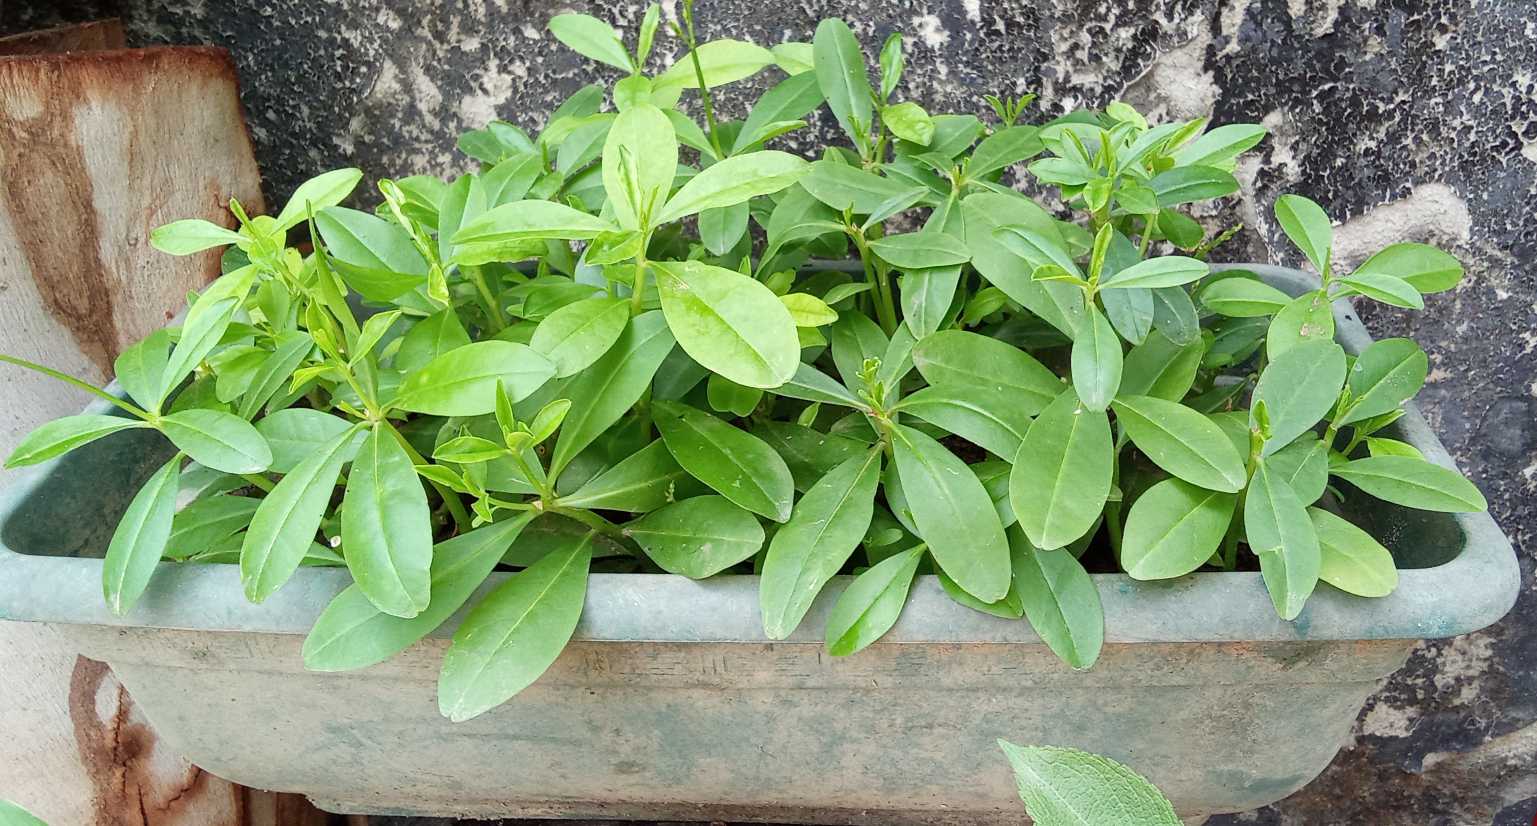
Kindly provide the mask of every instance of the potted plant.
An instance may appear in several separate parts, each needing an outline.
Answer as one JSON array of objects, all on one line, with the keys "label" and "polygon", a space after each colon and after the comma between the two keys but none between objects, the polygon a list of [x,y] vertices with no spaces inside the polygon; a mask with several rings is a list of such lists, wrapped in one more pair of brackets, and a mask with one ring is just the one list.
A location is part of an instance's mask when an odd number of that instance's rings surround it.
[{"label": "potted plant", "polygon": [[[873,85],[859,43],[842,20],[823,21],[810,43],[697,42],[687,1],[673,30],[685,53],[659,74],[644,71],[662,18],[653,5],[630,46],[605,22],[572,13],[550,21],[556,38],[625,77],[572,95],[535,136],[499,121],[460,140],[480,169],[447,182],[423,176],[381,180],[373,212],[343,207],[363,173],[337,169],[306,182],[276,216],[249,216],[232,200],[238,231],[186,220],[155,229],[150,242],[173,255],[224,247],[224,274],[193,299],[181,323],[125,351],[96,411],[45,424],[14,452],[10,465],[54,463],[11,491],[0,558],[0,617],[67,623],[87,652],[110,662],[162,733],[200,766],[251,785],[302,792],[339,811],[901,822],[1015,816],[1008,773],[978,756],[1000,735],[1132,756],[1189,816],[1278,800],[1322,769],[1374,683],[1397,667],[1414,639],[1482,628],[1510,607],[1518,576],[1510,547],[1411,407],[1428,359],[1409,339],[1371,342],[1348,308],[1352,298],[1415,308],[1462,277],[1456,260],[1424,244],[1391,245],[1348,274],[1333,267],[1329,217],[1299,195],[1278,200],[1275,217],[1316,271],[1214,267],[1205,260],[1234,230],[1210,236],[1182,207],[1235,193],[1234,159],[1264,138],[1258,125],[1152,124],[1124,103],[1024,124],[1030,98],[987,98],[992,115],[932,114],[896,95],[904,68],[901,37],[885,42]],[[849,140],[806,157],[767,147],[825,104]],[[783,74],[739,121],[724,118],[709,90],[770,70]],[[1001,183],[1019,165],[1057,211]],[[677,107],[695,89],[703,122]]]}]

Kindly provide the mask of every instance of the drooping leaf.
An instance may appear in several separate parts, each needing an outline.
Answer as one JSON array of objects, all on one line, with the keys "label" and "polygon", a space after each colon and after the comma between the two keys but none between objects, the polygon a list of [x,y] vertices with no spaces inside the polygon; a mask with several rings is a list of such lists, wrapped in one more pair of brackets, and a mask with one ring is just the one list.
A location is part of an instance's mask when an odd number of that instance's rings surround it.
[{"label": "drooping leaf", "polygon": [[793,320],[782,302],[762,283],[727,269],[695,261],[654,263],[664,315],[679,344],[698,363],[745,386],[769,389],[779,386],[792,377],[799,362],[800,347]]},{"label": "drooping leaf", "polygon": [[1370,456],[1330,467],[1331,474],[1352,484],[1374,497],[1415,509],[1445,512],[1481,512],[1487,509],[1487,501],[1478,488],[1456,471],[1425,460],[1406,456]]},{"label": "drooping leaf", "polygon": [[709,495],[688,498],[653,511],[625,525],[624,533],[635,541],[657,565],[668,572],[696,579],[706,578],[750,558],[761,548],[765,538],[763,528],[752,514],[720,496]]},{"label": "drooping leaf", "polygon": [[280,481],[265,497],[254,515],[241,547],[240,559],[241,579],[246,597],[253,602],[260,602],[273,593],[291,577],[314,539],[329,503],[339,473],[353,442],[355,427],[347,430],[304,460]]},{"label": "drooping leaf", "polygon": [[692,475],[735,504],[778,522],[790,519],[794,483],[787,466],[774,450],[758,438],[702,411],[677,402],[657,401],[654,405],[654,422],[669,450],[680,465]]},{"label": "drooping leaf", "polygon": [[1307,511],[1317,535],[1321,552],[1320,579],[1348,593],[1366,597],[1382,597],[1392,592],[1397,587],[1398,577],[1395,562],[1390,552],[1363,530],[1346,520],[1326,510],[1310,507]]},{"label": "drooping leaf", "polygon": [[123,430],[150,427],[142,420],[102,414],[78,414],[52,420],[31,431],[15,448],[5,462],[6,468],[16,468],[37,464],[56,457],[103,437]]},{"label": "drooping leaf", "polygon": [[1259,558],[1262,576],[1276,611],[1284,619],[1290,621],[1299,615],[1317,583],[1321,561],[1318,538],[1305,508],[1290,486],[1273,478],[1266,463],[1261,461],[1249,485],[1244,504],[1244,527],[1249,547]]},{"label": "drooping leaf", "polygon": [[937,563],[958,585],[982,601],[989,602],[1004,598],[1009,588],[1011,575],[1008,546],[999,517],[985,489],[969,467],[931,437],[911,427],[896,425],[892,431],[895,465],[919,536],[927,543]]},{"label": "drooping leaf", "polygon": [[430,513],[425,491],[409,457],[386,422],[373,426],[353,460],[340,511],[343,555],[357,585],[374,605],[387,614],[407,618],[417,615],[429,605],[432,540]]},{"label": "drooping leaf", "polygon": [[1033,546],[1018,527],[1009,531],[1010,544],[1022,544],[1014,574],[1026,617],[1034,629],[1057,656],[1074,669],[1087,669],[1097,661],[1103,642],[1103,613],[1098,591],[1092,579],[1075,556],[1066,549],[1042,550]]},{"label": "drooping leaf", "polygon": [[123,615],[132,609],[147,586],[156,566],[162,558],[171,533],[180,481],[181,454],[177,454],[152,475],[141,487],[130,502],[115,528],[102,563],[103,591],[106,602],[115,615]]},{"label": "drooping leaf", "polygon": [[1196,570],[1208,561],[1218,549],[1230,525],[1237,500],[1236,495],[1201,488],[1179,479],[1166,479],[1149,489],[1136,499],[1128,515],[1121,545],[1120,562],[1123,569],[1136,580],[1151,580],[1178,577]]},{"label": "drooping leaf", "polygon": [[1038,826],[1118,826],[1125,823],[1143,826],[1179,826],[1182,822],[1167,799],[1149,782],[1120,763],[1088,752],[1052,747],[1022,747],[1000,740],[1000,744],[1014,769],[1020,795],[1030,816]]},{"label": "drooping leaf", "polygon": [[857,576],[839,596],[828,617],[826,636],[826,649],[832,656],[847,656],[861,650],[877,640],[894,625],[902,610],[925,548],[920,545],[887,558]]},{"label": "drooping leaf", "polygon": [[1034,546],[1054,550],[1078,539],[1093,527],[1109,495],[1115,450],[1105,412],[1086,410],[1069,387],[1039,414],[1027,433],[1014,462],[1010,480],[1010,503],[1022,529]]}]

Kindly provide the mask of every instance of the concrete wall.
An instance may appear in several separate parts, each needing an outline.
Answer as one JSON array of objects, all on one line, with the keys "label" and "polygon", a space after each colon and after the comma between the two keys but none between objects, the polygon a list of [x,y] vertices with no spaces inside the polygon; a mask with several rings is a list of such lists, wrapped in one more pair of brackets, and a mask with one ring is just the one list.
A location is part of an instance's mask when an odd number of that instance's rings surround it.
[{"label": "concrete wall", "polygon": [[[1241,169],[1245,192],[1211,221],[1247,226],[1225,257],[1297,264],[1269,214],[1281,192],[1306,193],[1340,220],[1338,257],[1353,264],[1382,244],[1413,240],[1447,245],[1467,263],[1468,281],[1456,292],[1432,297],[1421,315],[1372,307],[1366,314],[1374,333],[1415,335],[1432,354],[1431,382],[1421,398],[1452,452],[1489,496],[1496,517],[1518,543],[1528,585],[1514,614],[1484,634],[1423,645],[1364,711],[1352,740],[1322,778],[1281,805],[1222,822],[1272,824],[1529,824],[1537,807],[1537,598],[1532,585],[1537,433],[1534,429],[1537,307],[1537,25],[1526,0],[938,0],[934,2],[701,0],[702,35],[806,40],[819,17],[841,13],[873,47],[894,28],[910,34],[907,95],[934,111],[978,111],[984,91],[1038,91],[1046,111],[1122,98],[1178,118],[1210,113],[1219,121],[1260,121],[1272,129],[1256,163]],[[454,135],[495,115],[535,127],[554,102],[589,79],[589,65],[542,32],[547,16],[574,7],[632,27],[644,9],[640,1],[558,4],[540,0],[86,0],[65,13],[14,2],[0,8],[0,29],[68,16],[121,13],[135,42],[214,43],[233,49],[244,83],[244,99],[272,202],[314,171],[354,163],[376,174],[449,173],[467,165],[453,150]],[[743,97],[728,96],[722,108],[739,113]]]}]

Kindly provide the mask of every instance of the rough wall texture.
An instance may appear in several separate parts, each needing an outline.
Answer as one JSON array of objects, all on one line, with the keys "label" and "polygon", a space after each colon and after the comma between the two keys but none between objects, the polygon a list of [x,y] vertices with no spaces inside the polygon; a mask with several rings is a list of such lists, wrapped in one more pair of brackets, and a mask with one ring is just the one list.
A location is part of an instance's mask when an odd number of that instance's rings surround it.
[{"label": "rough wall texture", "polygon": [[[1226,257],[1297,264],[1269,213],[1275,196],[1288,191],[1311,195],[1340,220],[1338,257],[1354,264],[1381,244],[1426,240],[1453,248],[1468,266],[1469,278],[1457,292],[1433,297],[1421,315],[1372,308],[1366,315],[1376,335],[1413,334],[1431,351],[1434,370],[1422,401],[1450,449],[1489,496],[1496,517],[1519,547],[1527,584],[1515,613],[1486,633],[1423,645],[1363,712],[1352,740],[1321,779],[1279,805],[1219,822],[1271,824],[1529,824],[1537,808],[1537,592],[1532,581],[1537,515],[1537,233],[1537,21],[1527,0],[940,0],[934,2],[701,0],[702,36],[738,36],[763,43],[808,38],[817,18],[841,13],[873,48],[892,29],[910,34],[907,95],[934,111],[977,111],[984,91],[1037,91],[1047,112],[1123,98],[1176,118],[1212,113],[1218,121],[1263,121],[1273,132],[1256,159],[1241,170],[1245,193],[1212,221],[1247,225]],[[535,127],[554,103],[589,79],[590,66],[543,34],[542,22],[553,13],[575,7],[632,28],[645,8],[639,0],[589,2],[418,0],[88,0],[65,11],[13,2],[0,7],[0,30],[120,13],[135,43],[212,43],[232,49],[244,82],[244,100],[273,203],[313,171],[354,163],[376,174],[449,173],[467,165],[453,148],[455,134],[497,116]],[[726,96],[725,111],[742,111],[740,94]]]}]

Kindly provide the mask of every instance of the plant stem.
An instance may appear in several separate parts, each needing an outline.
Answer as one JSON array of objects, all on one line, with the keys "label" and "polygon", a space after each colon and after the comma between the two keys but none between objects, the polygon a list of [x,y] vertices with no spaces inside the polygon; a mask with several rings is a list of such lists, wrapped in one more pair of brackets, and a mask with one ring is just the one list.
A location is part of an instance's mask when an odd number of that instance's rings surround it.
[{"label": "plant stem", "polygon": [[646,284],[648,263],[644,255],[644,238],[643,240],[642,253],[637,255],[635,261],[635,271],[632,290],[631,303],[631,313],[632,317],[639,315],[642,310],[644,289]]},{"label": "plant stem", "polygon": [[155,417],[149,413],[133,404],[110,394],[90,384],[51,368],[9,355],[0,354],[0,362],[8,363],[31,370],[64,382],[98,397],[145,421],[153,421]]},{"label": "plant stem", "polygon": [[1157,231],[1158,219],[1158,213],[1154,212],[1146,220],[1146,225],[1140,241],[1139,250],[1139,258],[1146,258],[1149,249],[1152,236]]},{"label": "plant stem", "polygon": [[712,98],[703,71],[697,48],[697,41],[692,10],[693,0],[684,0],[682,13],[685,21],[686,40],[699,89],[703,110],[705,115],[709,138],[717,159],[725,158],[719,139],[717,125],[714,116]]},{"label": "plant stem", "polygon": [[556,506],[549,508],[550,512],[556,513],[573,519],[584,524],[601,534],[617,540],[623,541],[627,538],[621,528],[596,514],[580,508],[568,508]]},{"label": "plant stem", "polygon": [[888,337],[895,332],[897,325],[894,304],[890,290],[889,275],[884,271],[884,267],[874,262],[867,243],[862,232],[855,230],[849,233],[856,244],[867,281],[872,284],[877,317],[882,328]]},{"label": "plant stem", "polygon": [[488,319],[493,325],[493,334],[501,331],[507,324],[507,320],[498,302],[490,289],[480,266],[465,265],[462,269],[476,287],[488,315]]}]

